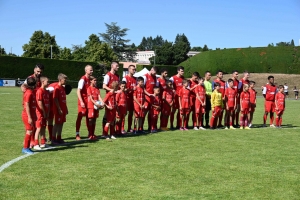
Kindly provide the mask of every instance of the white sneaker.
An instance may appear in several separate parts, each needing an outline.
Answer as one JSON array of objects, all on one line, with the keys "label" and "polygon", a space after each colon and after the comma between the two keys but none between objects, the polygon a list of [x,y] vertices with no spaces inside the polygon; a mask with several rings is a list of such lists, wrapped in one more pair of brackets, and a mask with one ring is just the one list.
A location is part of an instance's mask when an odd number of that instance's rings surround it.
[{"label": "white sneaker", "polygon": [[118,139],[112,135],[111,138],[112,139]]},{"label": "white sneaker", "polygon": [[274,124],[271,124],[270,127],[272,128],[276,128]]},{"label": "white sneaker", "polygon": [[48,148],[50,146],[47,144],[42,144],[41,143],[40,148]]},{"label": "white sneaker", "polygon": [[32,148],[35,150],[41,150],[41,147],[38,145],[36,145]]},{"label": "white sneaker", "polygon": [[200,130],[206,130],[204,127],[200,126],[199,129]]},{"label": "white sneaker", "polygon": [[196,127],[194,127],[194,130],[200,130]]},{"label": "white sneaker", "polygon": [[247,126],[250,128],[251,128],[252,124],[251,123]]}]

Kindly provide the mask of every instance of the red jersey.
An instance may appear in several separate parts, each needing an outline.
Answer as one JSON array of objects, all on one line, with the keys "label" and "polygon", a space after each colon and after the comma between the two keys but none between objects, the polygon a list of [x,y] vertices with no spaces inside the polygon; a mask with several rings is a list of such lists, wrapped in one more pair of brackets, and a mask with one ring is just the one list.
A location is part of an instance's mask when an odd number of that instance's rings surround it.
[{"label": "red jersey", "polygon": [[285,95],[283,93],[279,92],[278,92],[275,97],[275,99],[277,103],[277,108],[280,110],[284,110],[285,108]]},{"label": "red jersey", "polygon": [[247,84],[249,85],[249,80],[244,80],[246,79],[241,78],[239,82],[240,87],[239,90],[240,94],[243,90],[244,85]]},{"label": "red jersey", "polygon": [[165,91],[167,87],[166,84],[166,80],[161,78],[161,77],[156,80],[159,82],[160,90],[160,95],[162,96],[164,89]]},{"label": "red jersey", "polygon": [[172,76],[170,79],[173,83],[173,87],[176,92],[177,95],[179,95],[179,91],[183,88],[182,82],[184,79],[183,75],[182,77],[179,77],[176,75]]},{"label": "red jersey", "polygon": [[275,85],[267,84],[266,84],[263,90],[263,94],[265,95],[265,100],[268,101],[273,101],[273,102],[275,101],[275,97],[277,89]]},{"label": "red jersey", "polygon": [[[160,96],[151,96],[151,101],[152,105],[159,106],[161,106],[161,100]],[[156,108],[152,106],[151,108],[152,112],[152,114],[156,114],[155,115],[159,114],[160,110],[159,108],[159,110]]]},{"label": "red jersey", "polygon": [[87,90],[90,86],[90,79],[88,78],[84,75],[85,76],[82,76],[78,84],[78,88],[81,89],[80,92],[80,93],[82,97],[83,98],[87,98]]},{"label": "red jersey", "polygon": [[156,85],[157,79],[156,81],[156,76],[153,76],[148,73],[144,75],[146,77],[145,84],[145,89],[149,94],[153,94],[154,91],[153,90]]},{"label": "red jersey", "polygon": [[103,101],[105,104],[113,108],[114,109],[115,109],[117,105],[116,102],[116,95],[114,91],[109,91],[111,92],[106,93],[106,95]]},{"label": "red jersey", "polygon": [[[49,111],[50,105],[50,95],[49,91],[45,90],[47,89],[39,88],[36,92],[36,102],[41,101],[43,105],[43,107],[46,113],[50,112]],[[36,109],[36,113],[43,116],[43,114],[42,110],[39,105],[39,103],[37,103]]]},{"label": "red jersey", "polygon": [[[204,102],[206,97],[206,91],[204,86],[200,85],[198,85],[195,89],[196,96],[198,94],[202,102]],[[199,101],[200,102],[197,97],[196,100],[197,101]]]},{"label": "red jersey", "polygon": [[123,81],[127,82],[126,83],[126,87],[127,91],[126,93],[127,97],[132,99],[134,90],[136,86],[136,78],[134,77],[132,77],[128,75],[127,75],[123,78]]},{"label": "red jersey", "polygon": [[34,78],[36,81],[36,88],[34,89],[37,89],[41,87],[41,83],[40,78],[36,78],[34,74],[31,75],[26,78]]},{"label": "red jersey", "polygon": [[[144,105],[145,101],[145,95],[144,88],[142,88],[138,86],[137,86],[135,91],[134,91],[133,95],[136,99],[141,105]],[[134,104],[138,104],[135,102],[134,100]]]},{"label": "red jersey", "polygon": [[[116,81],[117,82],[119,82],[119,76],[118,74],[114,74],[110,72],[109,72],[105,75],[104,79],[105,77],[104,83],[108,86],[106,87],[112,88],[112,83]],[[106,91],[107,94],[109,91]]]},{"label": "red jersey", "polygon": [[244,108],[249,108],[250,106],[250,94],[247,90],[247,92],[243,91],[242,93],[241,91],[240,97],[241,103],[241,107]]},{"label": "red jersey", "polygon": [[[189,80],[189,85],[190,89],[197,85],[198,85],[198,81],[195,81]],[[195,91],[196,87],[195,89],[191,90],[190,91],[190,97],[196,97],[196,95]]]},{"label": "red jersey", "polygon": [[163,97],[167,103],[168,101],[169,105],[174,99],[174,95],[175,95],[173,91],[173,89],[170,89],[168,88],[164,90],[163,93]]},{"label": "red jersey", "polygon": [[[87,96],[91,96],[94,101],[98,101],[99,99],[100,91],[97,87],[89,86],[87,89]],[[92,109],[94,108],[94,104],[90,99],[89,97],[88,100],[87,108]]]},{"label": "red jersey", "polygon": [[239,90],[239,81],[237,79],[233,79],[233,87],[232,87],[238,94]]},{"label": "red jersey", "polygon": [[[56,98],[58,99],[58,102],[61,109],[64,115],[67,114],[67,106],[65,89],[64,87],[57,84],[54,88],[53,95],[53,99]],[[56,109],[56,105],[53,100],[53,108],[55,113],[58,112],[57,107]]]},{"label": "red jersey", "polygon": [[116,101],[118,106],[126,106],[126,93],[124,91],[120,91],[122,92],[116,94]]},{"label": "red jersey", "polygon": [[179,95],[181,99],[181,108],[183,109],[188,108],[190,107],[189,102],[190,94],[190,90],[188,89],[183,88],[179,91]]},{"label": "red jersey", "polygon": [[[216,79],[215,78],[214,83],[219,83],[220,84],[220,88],[219,91],[222,95],[223,98],[225,95],[225,81],[224,80],[220,80]],[[214,89],[214,86],[213,87]]]},{"label": "red jersey", "polygon": [[233,88],[227,87],[229,88],[226,88],[225,92],[225,96],[227,100],[226,104],[227,104],[228,107],[234,107],[235,105],[235,101],[237,93],[237,91]]},{"label": "red jersey", "polygon": [[23,96],[23,100],[22,105],[23,103],[23,108],[22,115],[29,117],[27,115],[26,108],[26,104],[29,103],[30,114],[33,121],[37,120],[36,119],[36,99],[33,91],[29,89],[28,89],[24,92]]},{"label": "red jersey", "polygon": [[251,104],[255,104],[256,102],[256,96],[257,92],[253,89],[249,88],[250,98],[250,102]]}]

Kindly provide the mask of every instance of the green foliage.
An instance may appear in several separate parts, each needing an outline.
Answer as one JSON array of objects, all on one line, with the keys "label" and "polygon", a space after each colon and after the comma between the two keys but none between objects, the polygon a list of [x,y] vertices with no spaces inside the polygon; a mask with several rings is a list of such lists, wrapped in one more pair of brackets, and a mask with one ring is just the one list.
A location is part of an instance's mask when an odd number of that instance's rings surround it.
[{"label": "green foliage", "polygon": [[60,59],[63,60],[73,60],[73,57],[71,49],[64,47],[65,48],[61,48],[60,51]]},{"label": "green foliage", "polygon": [[215,74],[217,70],[221,69],[226,73],[231,73],[231,71],[236,69],[240,71],[248,70],[249,72],[260,73],[277,73],[296,74],[300,73],[300,50],[298,47],[285,46],[281,47],[270,47],[248,48],[229,49],[223,50],[209,51],[201,53],[192,57],[180,64],[187,68],[185,74],[190,77],[192,72],[197,71],[201,74],[208,70]]},{"label": "green foliage", "polygon": [[[173,65],[154,65],[156,66],[160,69],[159,70],[163,68],[167,69],[169,76],[173,76],[173,75],[177,74],[177,66]],[[143,70],[141,69],[145,68],[149,70],[154,66],[152,65],[136,65],[136,70],[137,72]],[[160,71],[157,73],[160,74]]]},{"label": "green foliage", "polygon": [[52,58],[59,58],[59,47],[56,42],[55,37],[56,36],[52,36],[47,32],[43,33],[43,31],[39,30],[40,31],[35,31],[29,41],[28,44],[24,44],[22,48],[24,52],[22,56],[24,57],[41,58],[51,58],[51,44],[52,46]]},{"label": "green foliage", "polygon": [[[173,57],[174,53],[173,52],[173,46],[172,42],[168,42],[166,41],[161,47],[156,49],[155,64],[162,65],[172,65],[173,63]],[[150,60],[151,64],[154,64],[154,57],[152,57],[148,60]]]},{"label": "green foliage", "polygon": [[138,45],[138,49],[141,51],[145,51],[154,50],[157,48],[161,47],[165,42],[162,37],[157,35],[155,38],[152,38],[152,36],[148,37],[147,38],[143,37],[141,42],[139,46]]},{"label": "green foliage", "polygon": [[173,65],[177,65],[182,62],[186,60],[188,58],[187,54],[190,50],[191,49],[190,44],[187,37],[183,34],[182,35],[178,34],[177,35],[175,39],[175,42],[173,46]]},{"label": "green foliage", "polygon": [[0,56],[4,55],[8,55],[7,54],[4,48],[0,48]]}]

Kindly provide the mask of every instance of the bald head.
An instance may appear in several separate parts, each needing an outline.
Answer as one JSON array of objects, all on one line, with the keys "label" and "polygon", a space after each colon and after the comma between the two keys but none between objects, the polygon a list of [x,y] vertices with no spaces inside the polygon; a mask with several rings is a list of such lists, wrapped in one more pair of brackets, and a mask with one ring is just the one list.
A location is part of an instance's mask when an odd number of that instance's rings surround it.
[{"label": "bald head", "polygon": [[87,76],[91,76],[93,72],[93,67],[90,65],[86,65],[85,68],[85,73]]}]

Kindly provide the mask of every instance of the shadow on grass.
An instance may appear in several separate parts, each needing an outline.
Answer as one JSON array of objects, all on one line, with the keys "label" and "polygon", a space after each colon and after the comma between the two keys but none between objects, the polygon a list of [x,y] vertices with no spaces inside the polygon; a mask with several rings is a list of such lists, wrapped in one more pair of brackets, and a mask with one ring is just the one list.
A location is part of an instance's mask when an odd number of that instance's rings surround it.
[{"label": "shadow on grass", "polygon": [[[270,126],[268,125],[265,127],[263,127],[263,124],[253,124],[251,127],[251,129],[262,128],[270,128]],[[282,125],[282,128],[286,129],[287,128],[293,128],[291,129],[295,128],[299,128],[299,126],[296,126],[292,124],[285,124],[287,125]]]}]

